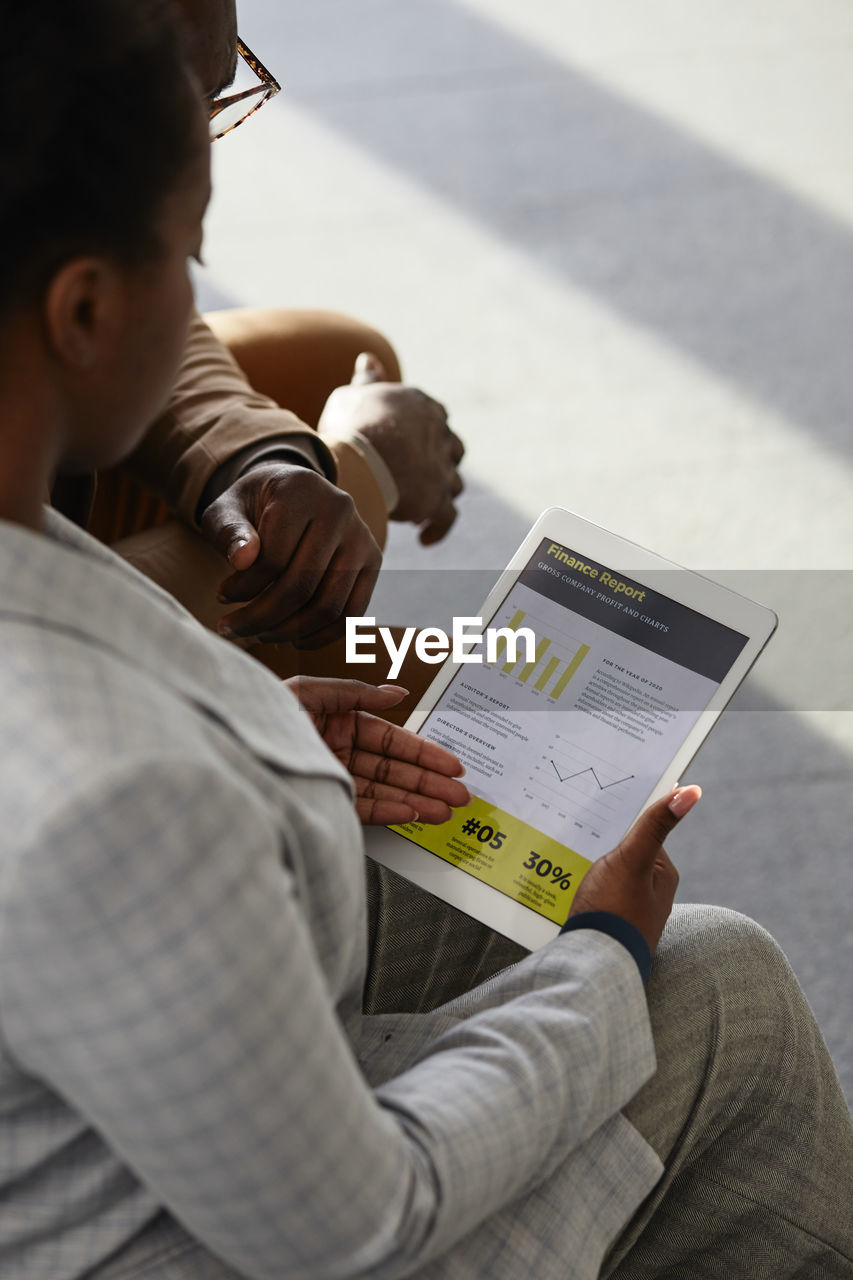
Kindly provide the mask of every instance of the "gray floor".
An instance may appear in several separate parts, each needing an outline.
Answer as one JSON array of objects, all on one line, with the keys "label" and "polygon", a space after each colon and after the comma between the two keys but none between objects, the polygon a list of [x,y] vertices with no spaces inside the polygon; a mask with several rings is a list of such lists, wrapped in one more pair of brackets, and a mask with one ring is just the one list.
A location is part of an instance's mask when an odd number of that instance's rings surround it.
[{"label": "gray floor", "polygon": [[782,623],[773,646],[690,770],[706,797],[670,843],[681,872],[681,899],[723,902],[753,915],[779,938],[808,994],[853,1102],[853,794],[853,697],[849,659],[853,611],[853,148],[853,9],[842,0],[742,0],[736,5],[668,0],[467,0],[239,0],[242,36],[286,87],[275,103],[215,147],[216,195],[209,218],[202,305],[321,305],[357,314],[384,329],[399,347],[409,378],[444,400],[468,446],[466,494],[457,526],[444,545],[425,553],[406,529],[394,530],[376,609],[388,618],[445,624],[452,611],[468,613],[542,507],[562,504],[686,564],[726,579],[776,608]]}]

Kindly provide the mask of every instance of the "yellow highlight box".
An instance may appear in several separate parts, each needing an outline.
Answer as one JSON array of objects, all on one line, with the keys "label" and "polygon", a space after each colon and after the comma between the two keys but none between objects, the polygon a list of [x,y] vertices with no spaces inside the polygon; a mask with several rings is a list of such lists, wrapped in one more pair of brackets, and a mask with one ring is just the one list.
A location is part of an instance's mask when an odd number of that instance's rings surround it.
[{"label": "yellow highlight box", "polygon": [[416,844],[554,922],[562,925],[567,918],[573,897],[591,861],[519,819],[476,796],[469,805],[456,811],[448,822],[438,825],[415,822],[392,828]]}]

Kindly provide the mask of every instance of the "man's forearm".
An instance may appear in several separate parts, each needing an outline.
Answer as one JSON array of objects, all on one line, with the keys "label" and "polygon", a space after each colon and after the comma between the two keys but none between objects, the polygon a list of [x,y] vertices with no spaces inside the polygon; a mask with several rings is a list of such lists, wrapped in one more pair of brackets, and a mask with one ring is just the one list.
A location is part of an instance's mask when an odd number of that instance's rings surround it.
[{"label": "man's forearm", "polygon": [[129,472],[159,496],[189,524],[197,524],[204,509],[251,467],[276,458],[317,471],[349,493],[378,543],[384,546],[388,513],[396,504],[397,496],[393,478],[368,444],[356,438],[325,440],[293,414],[253,388],[228,349],[197,314],[190,325],[184,357],[167,410],[152,426],[126,465]]},{"label": "man's forearm", "polygon": [[269,447],[295,449],[312,468],[334,481],[337,471],[332,454],[313,429],[252,388],[226,347],[219,341],[198,314],[190,325],[184,357],[167,410],[151,428],[127,464],[129,472],[160,496],[189,523],[194,523],[202,494],[218,469],[248,448]]}]

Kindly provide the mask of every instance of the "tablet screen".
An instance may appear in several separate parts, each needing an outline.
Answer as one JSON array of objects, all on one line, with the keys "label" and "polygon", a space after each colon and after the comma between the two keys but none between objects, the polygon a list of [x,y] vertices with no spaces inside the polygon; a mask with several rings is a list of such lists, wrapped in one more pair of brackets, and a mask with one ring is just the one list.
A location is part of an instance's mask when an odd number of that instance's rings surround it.
[{"label": "tablet screen", "polygon": [[395,831],[556,923],[566,920],[573,893],[590,863],[617,843],[647,800],[748,640],[743,634],[548,538],[542,541],[487,624],[492,631],[490,653],[485,644],[459,668],[419,731],[448,748],[462,760],[473,802],[440,827],[413,822]]}]

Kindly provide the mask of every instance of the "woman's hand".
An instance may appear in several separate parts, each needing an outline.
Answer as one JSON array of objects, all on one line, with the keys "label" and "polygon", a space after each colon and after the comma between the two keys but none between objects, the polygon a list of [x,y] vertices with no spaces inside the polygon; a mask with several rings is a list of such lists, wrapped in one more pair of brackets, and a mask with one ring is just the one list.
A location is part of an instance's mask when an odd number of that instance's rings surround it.
[{"label": "woman's hand", "polygon": [[363,825],[402,824],[416,819],[430,823],[441,823],[451,818],[452,808],[468,804],[471,796],[464,785],[455,779],[465,771],[459,760],[446,749],[407,730],[387,723],[374,714],[398,704],[408,691],[397,686],[385,685],[377,687],[355,680],[296,676],[284,682],[308,712],[323,740],[356,781],[356,811]]},{"label": "woman's hand", "polygon": [[654,956],[662,932],[671,911],[679,879],[678,873],[663,847],[664,840],[701,797],[701,788],[691,785],[680,787],[645,810],[615,849],[593,863],[580,883],[569,913],[569,917],[585,911],[597,910],[611,912],[629,921],[641,932]]}]

